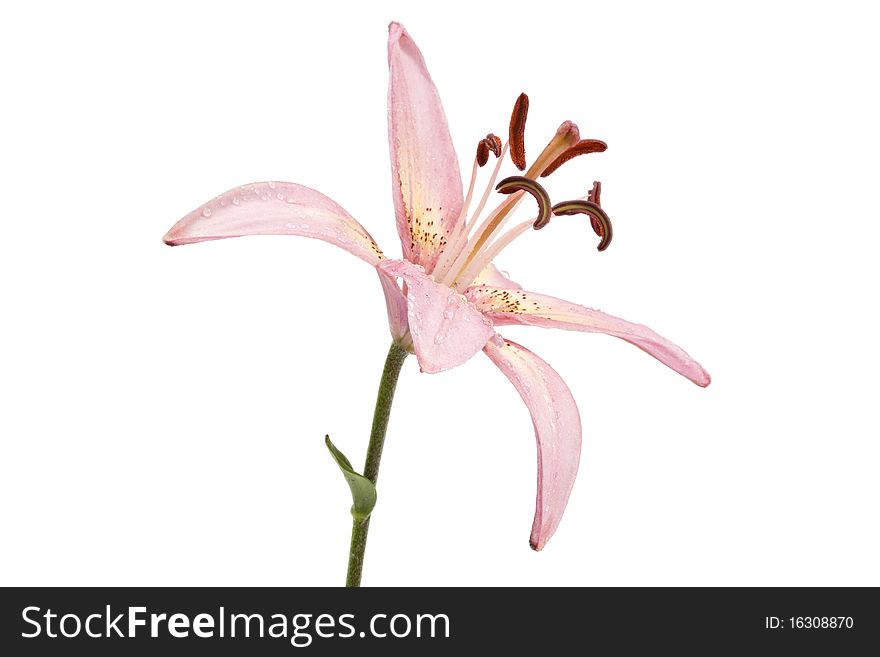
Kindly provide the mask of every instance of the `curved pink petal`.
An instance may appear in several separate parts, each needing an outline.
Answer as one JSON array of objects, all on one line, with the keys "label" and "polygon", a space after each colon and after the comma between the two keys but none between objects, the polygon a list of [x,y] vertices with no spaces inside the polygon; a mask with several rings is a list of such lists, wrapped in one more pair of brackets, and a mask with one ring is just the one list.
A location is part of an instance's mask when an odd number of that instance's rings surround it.
[{"label": "curved pink petal", "polygon": [[391,23],[389,27],[388,56],[389,65],[388,120],[393,192],[398,227],[404,258],[423,266],[428,273],[432,273],[440,251],[457,223],[462,209],[463,197],[459,166],[440,99],[418,47],[400,23]]},{"label": "curved pink petal", "polygon": [[211,240],[250,235],[297,235],[319,239],[336,245],[373,265],[379,262],[384,256],[369,233],[339,205],[324,195],[310,188],[288,182],[260,182],[246,185],[227,191],[191,212],[173,226],[163,238],[166,243],[173,246]]},{"label": "curved pink petal", "polygon": [[465,297],[446,286],[436,283],[421,267],[402,260],[383,260],[377,267],[388,275],[401,277],[405,283],[408,323],[413,345],[421,370],[428,373],[443,371],[462,364],[480,350],[494,333],[492,323],[481,314]]},{"label": "curved pink petal", "polygon": [[581,425],[578,410],[570,391],[557,372],[544,361],[528,350],[514,342],[499,338],[485,344],[484,352],[510,380],[517,390],[528,408],[532,418],[537,442],[537,486],[536,509],[530,539],[531,548],[541,550],[558,527],[567,504],[578,469],[581,445]]},{"label": "curved pink petal", "polygon": [[377,266],[377,272],[384,292],[390,330],[394,341],[400,343],[408,331],[407,306],[406,297],[395,277],[390,275]]},{"label": "curved pink petal", "polygon": [[712,381],[707,371],[680,347],[643,325],[635,324],[599,311],[556,298],[532,292],[486,286],[475,286],[466,290],[466,296],[482,312],[487,314],[496,325],[522,324],[579,331],[604,333],[624,340],[633,344],[703,388]]}]

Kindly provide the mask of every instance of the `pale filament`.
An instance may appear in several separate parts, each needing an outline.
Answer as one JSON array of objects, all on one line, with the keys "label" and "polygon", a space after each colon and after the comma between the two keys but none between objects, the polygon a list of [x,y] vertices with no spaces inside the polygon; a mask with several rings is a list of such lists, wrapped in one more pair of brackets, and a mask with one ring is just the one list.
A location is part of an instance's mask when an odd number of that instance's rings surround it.
[{"label": "pale filament", "polygon": [[490,194],[492,193],[502,165],[509,149],[509,143],[507,140],[503,146],[501,154],[497,159],[492,175],[484,192],[477,208],[471,218],[468,228],[469,231],[484,209]]},{"label": "pale filament", "polygon": [[511,212],[519,204],[524,192],[515,192],[503,200],[485,219],[466,243],[461,246],[457,255],[441,282],[447,285],[458,279],[463,270],[472,260],[481,247],[486,243],[491,236],[504,222]]},{"label": "pale filament", "polygon": [[[453,237],[453,247],[459,235],[466,228],[468,210],[472,201],[479,165],[475,156],[472,168],[472,174],[470,180],[469,187],[459,216],[456,223],[456,231]],[[442,260],[438,261],[438,267]]]},{"label": "pale filament", "polygon": [[457,255],[457,251],[462,240],[466,240],[469,227],[467,220],[467,215],[473,196],[479,166],[476,157],[472,167],[472,173],[468,190],[461,212],[456,223],[456,227],[449,237],[449,241],[446,246],[442,251],[434,268],[433,273],[436,279],[441,279],[449,262]]},{"label": "pale filament", "polygon": [[468,239],[468,235],[485,207],[488,198],[493,189],[505,157],[508,153],[509,143],[505,142],[500,155],[497,159],[492,175],[477,207],[468,222],[463,221],[472,200],[478,166],[475,158],[468,194],[457,224],[462,227],[457,230],[452,239],[445,249],[434,269],[435,280],[441,281],[452,268],[449,265],[457,260]]},{"label": "pale filament", "polygon": [[468,287],[485,268],[497,257],[499,253],[518,237],[534,226],[534,219],[530,219],[516,225],[498,238],[477,257],[473,259],[451,285],[455,289],[462,290]]}]

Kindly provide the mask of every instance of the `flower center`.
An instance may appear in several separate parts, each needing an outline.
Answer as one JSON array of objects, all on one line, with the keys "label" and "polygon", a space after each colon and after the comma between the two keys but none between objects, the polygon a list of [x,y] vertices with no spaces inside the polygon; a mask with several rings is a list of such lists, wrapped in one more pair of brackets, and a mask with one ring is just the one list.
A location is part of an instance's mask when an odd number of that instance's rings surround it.
[{"label": "flower center", "polygon": [[[553,216],[588,215],[594,232],[600,237],[599,251],[605,250],[611,241],[612,231],[610,219],[600,205],[601,184],[597,181],[585,198],[553,204],[546,189],[536,181],[538,177],[547,177],[572,158],[589,153],[603,152],[607,147],[604,142],[593,139],[581,140],[577,126],[566,120],[527,170],[524,135],[529,103],[528,96],[523,93],[517,99],[511,116],[508,140],[502,145],[500,138],[491,133],[478,142],[470,183],[456,230],[450,236],[433,271],[435,280],[458,290],[466,289],[505,247],[530,228],[538,230],[546,226]],[[500,231],[526,194],[532,195],[538,206],[538,217],[516,225],[504,233]],[[495,155],[497,161],[485,190],[473,213],[468,217],[479,169],[488,163],[490,153]],[[525,175],[513,175],[496,182],[505,157],[509,152],[512,163]],[[480,221],[493,189],[506,197]]]}]

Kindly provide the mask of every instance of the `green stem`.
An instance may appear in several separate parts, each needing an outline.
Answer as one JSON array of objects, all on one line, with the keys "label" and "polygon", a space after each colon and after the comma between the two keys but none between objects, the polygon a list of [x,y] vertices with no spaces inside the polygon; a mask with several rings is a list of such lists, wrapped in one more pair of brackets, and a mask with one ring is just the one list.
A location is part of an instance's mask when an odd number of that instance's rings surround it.
[{"label": "green stem", "polygon": [[[369,444],[363,474],[367,478],[374,484],[376,483],[392,404],[398,378],[404,361],[408,354],[407,350],[393,342],[387,356],[379,387],[372,425]],[[353,519],[352,531],[346,583],[346,587],[359,587],[361,579],[370,519],[361,521]]]}]

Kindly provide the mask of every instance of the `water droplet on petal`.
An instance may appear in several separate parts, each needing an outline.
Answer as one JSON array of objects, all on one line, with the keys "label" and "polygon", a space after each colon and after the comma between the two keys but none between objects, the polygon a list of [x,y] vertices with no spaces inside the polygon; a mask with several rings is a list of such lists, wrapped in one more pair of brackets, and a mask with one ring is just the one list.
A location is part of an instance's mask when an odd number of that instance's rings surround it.
[{"label": "water droplet on petal", "polygon": [[276,184],[274,181],[270,181],[267,183],[269,188],[274,190],[276,188]]},{"label": "water droplet on petal", "polygon": [[310,225],[306,223],[304,223],[300,225],[300,228],[305,229],[309,229],[310,227]]},{"label": "water droplet on petal", "polygon": [[212,215],[212,211],[210,207],[206,206],[202,209],[201,215],[206,218],[211,216]]},{"label": "water droplet on petal", "polygon": [[240,197],[238,195],[234,195],[232,199],[232,203],[236,206],[240,206],[241,201]]}]

